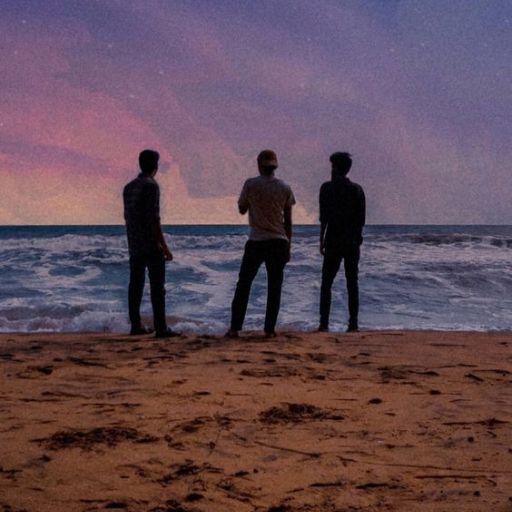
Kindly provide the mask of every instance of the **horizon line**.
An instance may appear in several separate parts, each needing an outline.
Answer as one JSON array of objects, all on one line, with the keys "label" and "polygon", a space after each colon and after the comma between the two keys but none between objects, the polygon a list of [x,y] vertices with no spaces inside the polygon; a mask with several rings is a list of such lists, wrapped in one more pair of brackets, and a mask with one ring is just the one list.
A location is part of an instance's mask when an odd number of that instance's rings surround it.
[{"label": "horizon line", "polygon": [[[467,227],[478,226],[493,227],[512,226],[512,223],[491,224],[487,223],[476,223],[460,224],[456,223],[452,224],[448,223],[369,223],[364,225],[377,227],[384,226],[424,226],[426,227],[431,226],[435,227],[446,226],[463,226]],[[0,228],[33,227],[91,227],[95,226],[114,227],[125,227],[125,223],[110,224],[112,223],[100,223],[90,224],[82,223],[80,224],[0,224]],[[249,227],[249,225],[245,223],[239,223],[235,224],[231,223],[184,223],[168,224],[162,224],[162,227],[170,227],[177,226],[181,227],[186,226],[236,226]],[[292,226],[320,226],[320,222],[316,223],[296,223]]]}]

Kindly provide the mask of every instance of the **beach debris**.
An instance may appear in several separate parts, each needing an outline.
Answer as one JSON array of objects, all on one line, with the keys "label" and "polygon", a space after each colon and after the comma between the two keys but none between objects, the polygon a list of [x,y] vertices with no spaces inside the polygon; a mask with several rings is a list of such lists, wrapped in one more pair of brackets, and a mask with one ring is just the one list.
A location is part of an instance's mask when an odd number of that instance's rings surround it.
[{"label": "beach debris", "polygon": [[267,512],[291,512],[292,509],[287,505],[281,504],[283,505],[272,506],[269,508]]},{"label": "beach debris", "polygon": [[173,432],[178,430],[187,433],[193,433],[197,431],[202,427],[213,420],[211,419],[213,418],[204,416],[205,417],[197,417],[193,419],[179,424],[174,427]]},{"label": "beach debris", "polygon": [[9,505],[4,503],[0,503],[0,511],[3,512],[28,512],[28,510],[24,508],[23,509],[15,508],[14,508]]},{"label": "beach debris", "polygon": [[465,377],[473,380],[477,382],[484,382],[484,379],[483,379],[472,373],[467,373],[466,375],[465,373]]},{"label": "beach debris", "polygon": [[368,401],[368,404],[380,404],[384,401],[382,399],[378,398],[373,398]]},{"label": "beach debris", "polygon": [[193,502],[198,501],[204,499],[204,497],[201,493],[193,492],[192,492],[185,497],[185,501],[188,502]]},{"label": "beach debris", "polygon": [[101,444],[113,447],[124,441],[130,441],[138,443],[149,443],[158,441],[158,438],[147,434],[143,434],[133,428],[113,427],[100,427],[88,430],[76,430],[58,431],[47,438],[37,439],[33,440],[46,445],[48,449],[55,450],[66,448],[79,448],[83,450],[90,450],[96,445]]},{"label": "beach debris", "polygon": [[311,420],[321,420],[325,419],[338,420],[344,420],[343,416],[331,412],[309,404],[301,403],[287,403],[280,407],[275,406],[261,412],[259,416],[261,421],[265,423],[275,424],[276,423],[299,422]]},{"label": "beach debris", "polygon": [[275,366],[271,368],[255,368],[245,369],[239,372],[241,376],[246,376],[259,378],[272,377],[287,377],[296,376],[300,374],[299,370],[295,368],[286,366]]},{"label": "beach debris", "polygon": [[345,485],[345,483],[340,480],[335,480],[337,481],[329,482],[316,482],[309,485],[310,488],[321,488],[336,487],[340,487]]},{"label": "beach debris", "polygon": [[16,478],[16,474],[22,472],[22,470],[14,469],[4,469],[1,465],[0,467],[0,475],[5,478],[11,480],[15,480]]},{"label": "beach debris", "polygon": [[387,383],[391,380],[403,380],[407,378],[411,378],[412,376],[417,375],[428,377],[436,377],[440,375],[436,371],[420,367],[409,366],[403,365],[398,366],[384,366],[378,368],[383,383]]},{"label": "beach debris", "polygon": [[71,356],[67,358],[69,361],[81,366],[95,367],[108,368],[108,366],[107,365],[96,360],[86,359],[78,357]]},{"label": "beach debris", "polygon": [[488,419],[477,421],[463,421],[443,422],[443,425],[452,426],[476,425],[480,425],[485,426],[489,428],[493,428],[499,425],[503,425],[509,423],[508,421],[502,420],[493,417]]},{"label": "beach debris", "polygon": [[51,375],[53,372],[53,367],[49,366],[46,366],[42,367],[37,367],[36,370],[46,375]]},{"label": "beach debris", "polygon": [[219,473],[222,471],[207,463],[200,465],[195,464],[193,460],[188,459],[181,463],[173,464],[171,467],[171,471],[158,480],[159,483],[166,485],[177,479],[198,474],[204,472],[215,473]]},{"label": "beach debris", "polygon": [[107,503],[104,508],[109,509],[124,509],[128,508],[128,504],[124,502],[114,501]]},{"label": "beach debris", "polygon": [[188,509],[182,506],[177,500],[171,499],[166,501],[164,506],[160,506],[150,509],[150,511],[148,512],[190,512],[190,509]]},{"label": "beach debris", "polygon": [[184,450],[185,448],[184,444],[181,442],[175,440],[171,435],[167,434],[164,437],[164,439],[167,443],[168,447],[178,450]]},{"label": "beach debris", "polygon": [[234,482],[229,478],[223,478],[217,483],[217,487],[226,493],[229,497],[238,501],[245,502],[249,502],[253,495],[238,489]]},{"label": "beach debris", "polygon": [[230,416],[219,414],[220,413],[215,413],[213,417],[219,427],[224,428],[229,428],[232,424],[232,419],[228,417]]},{"label": "beach debris", "polygon": [[377,489],[379,488],[398,489],[402,487],[396,484],[391,484],[384,482],[368,482],[366,483],[355,486],[357,490],[358,489],[360,490]]},{"label": "beach debris", "polygon": [[308,358],[315,362],[319,363],[323,363],[327,362],[330,357],[330,355],[323,353],[307,353]]}]

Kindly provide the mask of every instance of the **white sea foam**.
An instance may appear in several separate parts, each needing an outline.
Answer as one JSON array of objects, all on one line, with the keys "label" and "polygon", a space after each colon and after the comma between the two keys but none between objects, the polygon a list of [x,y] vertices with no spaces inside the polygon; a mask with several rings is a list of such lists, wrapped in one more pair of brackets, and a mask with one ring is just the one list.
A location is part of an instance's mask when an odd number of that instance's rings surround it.
[{"label": "white sea foam", "polygon": [[[384,328],[500,330],[512,328],[512,231],[511,227],[483,228],[433,229],[397,227],[367,230],[360,263],[361,325],[368,328]],[[128,275],[128,258],[125,236],[122,230],[108,234],[72,232],[63,234],[42,233],[35,228],[25,236],[0,235],[0,331],[79,330],[108,331],[124,331],[128,328],[126,298]],[[244,234],[213,229],[205,234],[183,230],[169,239],[175,256],[167,271],[167,308],[177,328],[197,332],[223,332],[229,321],[231,302],[246,238]],[[293,242],[292,260],[286,267],[279,324],[283,327],[308,330],[317,327],[322,258],[318,251],[318,234],[315,228],[297,232]],[[262,329],[266,294],[266,276],[263,266],[253,286],[245,327]],[[347,315],[345,283],[342,269],[333,289],[332,324],[333,329],[344,329]],[[141,310],[148,316],[152,313],[147,289]]]}]

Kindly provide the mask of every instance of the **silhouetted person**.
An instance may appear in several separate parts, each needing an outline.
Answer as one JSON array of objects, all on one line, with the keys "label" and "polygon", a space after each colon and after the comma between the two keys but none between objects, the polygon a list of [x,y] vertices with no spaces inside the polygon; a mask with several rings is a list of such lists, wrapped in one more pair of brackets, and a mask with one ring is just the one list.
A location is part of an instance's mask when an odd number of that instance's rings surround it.
[{"label": "silhouetted person", "polygon": [[152,304],[156,337],[163,338],[179,335],[167,327],[165,309],[165,262],[173,260],[173,256],[166,243],[161,229],[159,207],[160,189],[154,178],[158,169],[159,154],[155,151],[147,149],[140,153],[139,162],[141,173],[132,181],[125,186],[123,191],[124,209],[130,259],[130,278],[128,294],[129,314],[132,335],[148,334],[152,331],[141,324],[140,309],[144,286],[146,268],[148,269]]},{"label": "silhouetted person", "polygon": [[264,330],[267,336],[275,336],[275,327],[279,310],[284,268],[290,257],[290,245],[292,233],[292,206],[296,203],[291,188],[273,175],[278,166],[276,154],[270,150],[264,150],[258,155],[257,162],[260,175],[249,179],[244,183],[238,203],[240,214],[249,213],[249,222],[250,228],[249,239],[246,243],[235,293],[232,304],[231,326],[226,336],[236,337],[243,324],[247,308],[251,286],[260,266],[264,261],[267,272],[267,300]]},{"label": "silhouetted person", "polygon": [[320,235],[320,251],[324,258],[322,270],[322,277],[320,307],[320,331],[328,331],[331,302],[331,287],[343,260],[348,294],[349,320],[347,332],[353,332],[358,330],[359,295],[358,290],[358,266],[360,255],[360,246],[362,242],[362,232],[365,221],[365,196],[361,186],[349,180],[347,176],[352,164],[351,154],[338,152],[331,155],[330,160],[332,167],[331,181],[325,183],[321,186],[319,199],[321,228]]}]

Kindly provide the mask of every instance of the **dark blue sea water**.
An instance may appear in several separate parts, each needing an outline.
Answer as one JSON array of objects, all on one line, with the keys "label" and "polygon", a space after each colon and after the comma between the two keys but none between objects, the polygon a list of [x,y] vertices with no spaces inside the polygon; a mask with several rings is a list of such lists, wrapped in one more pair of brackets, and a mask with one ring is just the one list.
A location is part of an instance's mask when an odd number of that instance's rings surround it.
[{"label": "dark blue sea water", "polygon": [[[360,268],[361,328],[508,330],[512,329],[512,226],[366,226]],[[80,330],[101,331],[124,331],[128,329],[126,299],[128,276],[128,259],[124,226],[0,226],[0,331]],[[176,258],[167,268],[167,310],[173,325],[187,331],[220,333],[227,328],[231,301],[247,231],[246,226],[166,226],[164,231]],[[319,298],[321,259],[318,249],[318,226],[295,226],[291,263],[286,267],[282,304],[278,327],[307,330],[317,327]],[[262,329],[266,289],[266,277],[263,267],[254,283],[245,328]],[[342,272],[333,289],[332,329],[343,329],[347,318],[345,285]],[[151,309],[146,292],[142,311],[150,317]]]}]

